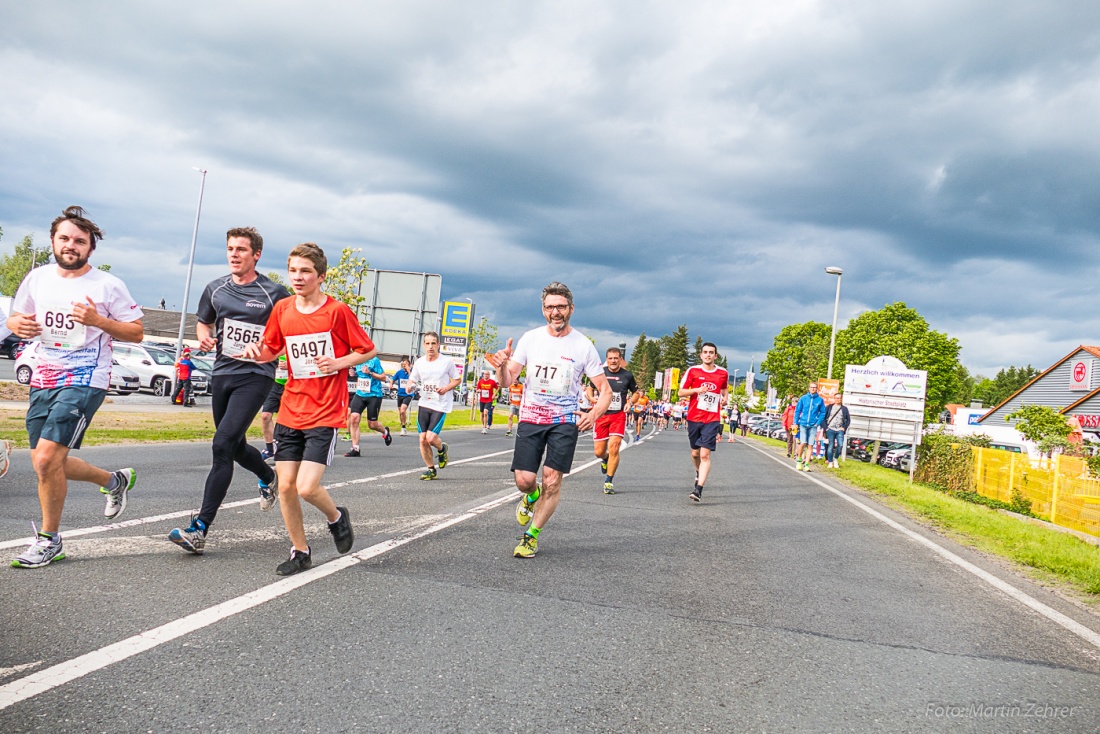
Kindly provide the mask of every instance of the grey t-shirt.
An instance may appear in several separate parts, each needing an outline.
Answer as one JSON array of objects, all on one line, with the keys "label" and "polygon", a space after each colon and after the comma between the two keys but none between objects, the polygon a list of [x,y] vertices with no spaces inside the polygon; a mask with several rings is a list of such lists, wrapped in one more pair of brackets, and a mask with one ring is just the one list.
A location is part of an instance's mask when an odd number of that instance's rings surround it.
[{"label": "grey t-shirt", "polygon": [[206,287],[200,299],[197,311],[198,322],[214,326],[217,343],[217,355],[213,372],[216,376],[253,373],[274,378],[276,362],[262,364],[234,359],[223,353],[223,345],[229,343],[237,345],[252,340],[254,333],[239,324],[259,326],[261,336],[275,302],[290,296],[290,292],[283,286],[277,284],[262,274],[257,274],[256,279],[245,285],[239,285],[233,282],[231,274],[214,280]]}]

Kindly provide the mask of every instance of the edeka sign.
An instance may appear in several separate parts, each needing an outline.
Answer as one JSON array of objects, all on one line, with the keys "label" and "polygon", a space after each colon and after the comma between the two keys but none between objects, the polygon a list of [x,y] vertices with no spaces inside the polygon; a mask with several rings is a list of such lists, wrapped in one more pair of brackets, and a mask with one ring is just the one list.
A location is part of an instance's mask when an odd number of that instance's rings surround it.
[{"label": "edeka sign", "polygon": [[450,357],[458,369],[460,375],[465,376],[465,366],[469,343],[469,334],[473,311],[473,304],[465,302],[444,302],[443,306],[440,331],[441,335],[440,352]]}]

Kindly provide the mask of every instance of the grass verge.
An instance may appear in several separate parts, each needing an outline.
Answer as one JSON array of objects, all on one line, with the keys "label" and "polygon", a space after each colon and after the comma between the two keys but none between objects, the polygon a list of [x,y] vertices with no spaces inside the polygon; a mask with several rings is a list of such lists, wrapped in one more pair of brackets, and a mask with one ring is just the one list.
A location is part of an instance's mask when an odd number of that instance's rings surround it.
[{"label": "grass verge", "polygon": [[[125,412],[101,410],[95,415],[85,434],[83,445],[92,446],[123,444],[140,444],[185,441],[211,441],[215,430],[212,416],[208,409],[198,408],[168,412]],[[0,409],[0,437],[12,441],[15,448],[29,448],[23,412]],[[457,409],[446,420],[446,430],[480,425],[480,418],[471,421],[468,410]],[[395,431],[401,427],[397,410],[383,410],[379,417],[384,425]],[[262,438],[261,424],[258,415],[247,432],[248,440],[258,440]],[[416,413],[412,412],[408,420],[408,427],[411,433],[416,433]],[[360,425],[367,432],[365,418]],[[501,426],[500,420],[495,420],[495,426]]]},{"label": "grass verge", "polygon": [[[968,502],[926,485],[909,483],[907,474],[876,465],[849,459],[838,470],[826,469],[823,463],[817,465],[817,471],[839,478],[850,484],[885,498],[888,504],[926,522],[961,543],[1012,561],[1024,568],[1032,577],[1045,582],[1060,582],[1085,595],[1085,600],[1092,605],[1100,604],[1100,549],[1071,535],[1021,521],[985,506]],[[782,448],[785,442],[753,437],[761,443]]]}]

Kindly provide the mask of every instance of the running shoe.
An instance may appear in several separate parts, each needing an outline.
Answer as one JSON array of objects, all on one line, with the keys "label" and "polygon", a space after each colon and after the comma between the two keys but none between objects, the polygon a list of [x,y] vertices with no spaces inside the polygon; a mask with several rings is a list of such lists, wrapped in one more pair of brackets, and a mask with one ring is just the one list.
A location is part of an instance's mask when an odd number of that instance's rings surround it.
[{"label": "running shoe", "polygon": [[526,496],[521,497],[521,502],[517,507],[516,515],[517,521],[521,526],[526,526],[531,520],[533,518],[535,503],[528,502]]},{"label": "running shoe", "polygon": [[392,436],[389,428],[385,426],[383,435],[383,439],[386,446],[390,446],[392,442]]},{"label": "running shoe", "polygon": [[271,509],[278,501],[278,477],[276,473],[269,485],[260,480],[258,482],[258,490],[261,498],[260,509],[265,512]]},{"label": "running shoe", "polygon": [[328,528],[334,539],[337,550],[340,554],[344,554],[351,550],[354,540],[354,533],[350,521],[350,513],[346,507],[336,507],[341,514],[337,521],[328,524]]},{"label": "running shoe", "polygon": [[533,558],[537,552],[537,539],[526,533],[522,536],[520,543],[514,548],[513,556],[520,558]]},{"label": "running shoe", "polygon": [[12,447],[11,442],[7,440],[3,440],[0,449],[0,478],[6,475],[10,467],[10,455]]},{"label": "running shoe", "polygon": [[293,548],[288,560],[280,564],[276,569],[276,573],[281,576],[288,576],[312,568],[311,550],[307,546],[307,551],[303,552]]},{"label": "running shoe", "polygon": [[58,533],[53,536],[38,532],[36,527],[32,524],[35,529],[35,539],[24,553],[11,561],[11,567],[16,568],[37,568],[65,558],[61,537]]},{"label": "running shoe", "polygon": [[420,480],[435,480],[437,477],[437,472],[434,466],[424,471],[420,476]]},{"label": "running shoe", "polygon": [[104,517],[108,519],[115,519],[121,515],[126,508],[128,491],[136,484],[136,471],[132,468],[126,468],[112,472],[113,477],[117,479],[118,486],[114,490],[110,490],[105,487],[100,487],[100,492],[107,495]]},{"label": "running shoe", "polygon": [[261,456],[264,461],[268,461],[274,459],[274,451],[270,451],[265,448],[261,450]]},{"label": "running shoe", "polygon": [[701,502],[702,491],[702,487],[696,485],[693,490],[689,495],[692,501],[697,502]]},{"label": "running shoe", "polygon": [[796,471],[802,471],[802,465],[803,463],[801,459],[796,459]]},{"label": "running shoe", "polygon": [[509,430],[505,432],[505,437],[511,437],[513,434],[514,433],[510,430]]},{"label": "running shoe", "polygon": [[170,541],[191,553],[197,555],[202,555],[204,551],[207,528],[205,524],[193,515],[190,524],[186,529],[175,528],[170,532],[168,537]]},{"label": "running shoe", "polygon": [[402,436],[408,436],[407,428],[403,427],[402,427],[400,434]]},{"label": "running shoe", "polygon": [[360,450],[354,447],[344,454],[344,458],[356,458],[361,456]]},{"label": "running shoe", "polygon": [[448,446],[446,443],[442,443],[442,448],[437,453],[438,468],[440,469],[445,468],[448,462]]},{"label": "running shoe", "polygon": [[482,434],[487,434],[487,430],[484,426],[481,431]]},{"label": "running shoe", "polygon": [[613,495],[616,493],[612,481],[605,481],[603,486],[603,490],[604,494]]}]

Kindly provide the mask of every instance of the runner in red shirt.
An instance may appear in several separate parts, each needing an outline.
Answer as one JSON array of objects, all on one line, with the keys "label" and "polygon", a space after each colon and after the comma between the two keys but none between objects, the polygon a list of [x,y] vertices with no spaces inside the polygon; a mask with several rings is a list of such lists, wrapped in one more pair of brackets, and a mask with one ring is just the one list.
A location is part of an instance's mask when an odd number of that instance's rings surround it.
[{"label": "runner in red shirt", "polygon": [[267,323],[262,342],[250,344],[242,356],[268,363],[286,351],[289,373],[275,429],[276,447],[275,461],[283,517],[293,545],[290,558],[275,569],[279,575],[290,575],[312,567],[311,549],[307,543],[299,496],[323,512],[339,553],[347,553],[355,540],[347,507],[337,507],[321,482],[326,466],[331,463],[338,433],[348,409],[347,370],[374,357],[376,349],[349,307],[320,291],[328,267],[322,248],[310,242],[294,247],[288,259],[288,275],[295,297],[277,302]]},{"label": "runner in red shirt", "polygon": [[728,372],[715,365],[718,350],[713,343],[708,342],[703,344],[700,356],[703,364],[691,367],[685,373],[679,389],[679,396],[690,396],[687,413],[689,443],[697,476],[690,496],[693,501],[699,502],[710,470],[710,454],[715,448],[721,420],[721,410],[728,392]]},{"label": "runner in red shirt", "polygon": [[491,421],[493,408],[498,392],[499,385],[495,380],[491,379],[489,369],[482,370],[481,378],[476,384],[475,388],[480,408],[482,424],[482,433],[485,434],[491,426]]}]

